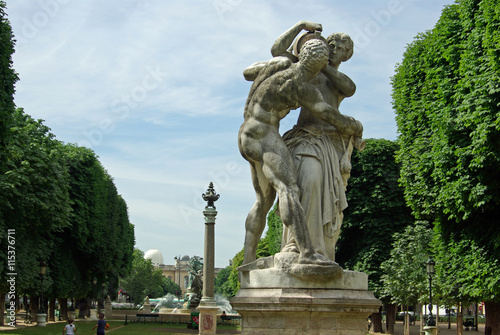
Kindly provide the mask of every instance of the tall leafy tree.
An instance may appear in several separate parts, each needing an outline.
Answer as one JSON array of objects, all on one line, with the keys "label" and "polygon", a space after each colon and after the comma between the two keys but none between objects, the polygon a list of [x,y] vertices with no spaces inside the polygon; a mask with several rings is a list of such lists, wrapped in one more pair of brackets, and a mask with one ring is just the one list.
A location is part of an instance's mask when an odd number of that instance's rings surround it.
[{"label": "tall leafy tree", "polygon": [[230,285],[229,276],[230,278],[231,271],[231,267],[230,265],[218,271],[216,278],[215,277],[214,290],[215,294],[217,294],[225,296],[232,296],[232,294],[228,292],[229,290],[228,286]]},{"label": "tall leafy tree", "polygon": [[[5,232],[9,229],[15,232],[15,267],[10,270],[17,273],[16,284],[16,295],[26,294],[32,296],[32,305],[36,305],[36,296],[40,295],[39,261],[48,262],[48,268],[44,283],[45,297],[58,298],[85,297],[92,293],[92,283],[94,278],[112,292],[118,285],[118,278],[126,274],[130,268],[134,242],[134,232],[128,218],[126,203],[118,194],[112,179],[102,166],[93,152],[89,149],[62,144],[41,120],[35,120],[21,109],[15,109],[13,97],[18,77],[12,67],[12,54],[14,50],[14,37],[5,12],[5,1],[0,1],[0,105],[0,229]],[[0,295],[6,293],[7,253],[0,253]],[[0,239],[2,249],[7,250],[6,234],[1,234]]]},{"label": "tall leafy tree", "polygon": [[[33,293],[39,293],[39,262],[47,260],[54,245],[54,234],[69,226],[68,221],[70,210],[70,204],[68,188],[68,174],[65,166],[62,145],[55,137],[41,120],[34,120],[20,108],[13,115],[13,123],[9,130],[10,141],[7,150],[6,172],[0,176],[0,182],[3,187],[3,200],[0,205],[2,214],[7,228],[15,229],[16,235],[16,262],[20,265],[17,269],[18,278],[16,282],[18,292]],[[50,284],[50,278],[47,278],[47,284]]]},{"label": "tall leafy tree", "polygon": [[126,203],[118,193],[111,177],[103,167],[94,152],[90,149],[69,144],[65,146],[65,156],[67,169],[70,175],[69,190],[72,210],[69,219],[70,226],[56,235],[58,249],[66,250],[65,254],[61,257],[55,248],[52,258],[54,267],[62,268],[65,264],[70,263],[79,270],[75,272],[62,273],[57,279],[58,283],[67,289],[55,289],[53,294],[60,294],[56,297],[63,298],[70,294],[75,297],[84,297],[93,290],[92,282],[96,279],[99,285],[104,284],[112,292],[116,292],[119,277],[123,276],[130,270],[134,241],[133,225],[129,221]]},{"label": "tall leafy tree", "polygon": [[381,277],[382,288],[382,294],[390,298],[392,302],[401,305],[416,305],[421,299],[425,299],[428,287],[426,269],[426,263],[431,255],[432,231],[425,222],[418,222],[414,225],[409,225],[401,232],[393,234],[394,241],[390,253],[390,257],[381,264],[381,269],[383,273]]},{"label": "tall leafy tree", "polygon": [[[500,257],[500,178],[500,111],[500,2],[493,0],[460,0],[445,9],[434,29],[418,36],[408,47],[393,79],[393,104],[395,109],[401,144],[398,158],[402,165],[401,181],[405,187],[405,196],[416,217],[434,222],[438,230],[441,247],[449,250],[443,254],[455,254],[465,265],[472,260],[465,255],[453,251],[452,246],[471,243],[484,251],[484,261],[492,267]],[[497,284],[488,286],[488,292],[479,293],[469,281],[464,281],[462,291],[456,298],[465,295],[485,301],[487,315],[486,326],[487,332],[500,333],[500,325],[492,323],[500,318],[500,292]],[[478,273],[474,271],[468,274],[471,278]],[[447,293],[456,294],[460,291],[455,290]]]},{"label": "tall leafy tree", "polygon": [[14,47],[15,43],[10,23],[7,18],[6,9],[6,4],[4,1],[0,1],[0,46],[1,50],[0,55],[0,172],[4,174],[4,164],[6,160],[6,148],[8,140],[7,132],[10,126],[12,119],[12,114],[15,109],[14,98],[15,88],[15,84],[19,79],[12,66],[12,55],[14,52]]},{"label": "tall leafy tree", "polygon": [[[9,140],[9,131],[15,110],[14,97],[15,87],[18,77],[12,66],[12,55],[14,51],[15,42],[11,26],[6,13],[6,5],[5,1],[0,1],[0,46],[1,50],[0,55],[0,230],[3,232],[0,237],[0,246],[3,250],[7,250],[7,225],[5,221],[4,205],[7,200],[3,197],[10,185],[3,180],[7,170],[6,163],[8,155],[7,147]],[[2,270],[0,272],[0,296],[4,296],[8,291],[8,286],[6,281],[7,257],[7,251],[0,253],[0,266]],[[0,312],[3,316],[5,306],[1,303]],[[0,323],[3,326],[3,317]]]}]

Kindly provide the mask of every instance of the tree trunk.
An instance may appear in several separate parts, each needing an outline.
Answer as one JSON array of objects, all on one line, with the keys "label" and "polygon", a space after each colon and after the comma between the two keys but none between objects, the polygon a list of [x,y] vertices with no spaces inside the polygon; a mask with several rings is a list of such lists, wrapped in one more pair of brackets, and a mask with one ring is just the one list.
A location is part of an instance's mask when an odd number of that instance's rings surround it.
[{"label": "tree trunk", "polygon": [[[5,313],[5,303],[0,303],[0,315],[3,316]],[[2,317],[0,319],[0,326],[4,326],[5,325],[4,321],[6,320]],[[5,297],[7,294],[7,292],[0,292],[0,297]]]},{"label": "tree trunk", "polygon": [[55,298],[51,298],[49,299],[48,310],[48,321],[55,321],[55,304],[56,300]]},{"label": "tree trunk", "polygon": [[79,309],[79,314],[78,312],[77,318],[79,318],[84,319],[87,315],[88,306],[87,305],[87,299],[83,298],[78,300],[77,307],[75,308]]},{"label": "tree trunk", "polygon": [[33,323],[34,322],[36,322],[36,318],[38,310],[38,301],[39,297],[37,296],[30,296],[30,309]]},{"label": "tree trunk", "polygon": [[406,335],[410,335],[410,329],[409,331],[410,323],[410,317],[408,311],[408,309],[406,309],[404,316],[403,326],[404,326],[403,334]]},{"label": "tree trunk", "polygon": [[478,303],[475,303],[475,322],[476,328],[475,326],[475,331],[478,331],[479,325],[478,320],[479,322],[478,317]]},{"label": "tree trunk", "polygon": [[425,316],[425,309],[423,304],[421,304],[420,307],[420,322],[419,326],[420,330],[420,332],[422,335],[424,331],[423,331]]},{"label": "tree trunk", "polygon": [[390,334],[394,334],[394,330],[396,311],[396,307],[398,307],[394,304],[389,304],[385,307],[387,307],[386,320],[386,325],[387,333]]},{"label": "tree trunk", "polygon": [[457,335],[463,335],[463,320],[462,307],[462,303],[460,303],[458,304],[457,313]]},{"label": "tree trunk", "polygon": [[68,313],[67,302],[67,298],[59,298],[58,301],[59,301],[60,313],[60,318],[63,320],[68,320]]},{"label": "tree trunk", "polygon": [[448,306],[448,329],[451,329],[451,306]]},{"label": "tree trunk", "polygon": [[383,333],[382,322],[382,316],[381,311],[382,307],[380,307],[378,312],[371,315],[372,327],[372,332],[379,333]]},{"label": "tree trunk", "polygon": [[[436,327],[439,327],[439,303],[436,303]],[[438,332],[439,334],[439,331]]]},{"label": "tree trunk", "polygon": [[485,302],[486,319],[485,326],[485,335],[500,335],[500,302],[493,303],[495,302]]}]

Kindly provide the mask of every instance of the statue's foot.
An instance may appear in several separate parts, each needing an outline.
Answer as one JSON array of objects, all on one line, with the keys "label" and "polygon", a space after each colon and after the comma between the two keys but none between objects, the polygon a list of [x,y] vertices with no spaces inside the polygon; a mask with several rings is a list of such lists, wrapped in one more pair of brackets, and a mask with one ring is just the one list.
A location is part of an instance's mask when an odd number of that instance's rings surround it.
[{"label": "statue's foot", "polygon": [[298,248],[294,243],[289,243],[291,244],[287,244],[285,247],[284,246],[280,252],[288,252],[299,253],[299,249]]},{"label": "statue's foot", "polygon": [[324,256],[318,253],[313,253],[312,255],[308,257],[304,256],[301,254],[298,259],[297,262],[300,264],[311,264],[325,266],[329,266],[338,265],[338,264],[330,260]]}]

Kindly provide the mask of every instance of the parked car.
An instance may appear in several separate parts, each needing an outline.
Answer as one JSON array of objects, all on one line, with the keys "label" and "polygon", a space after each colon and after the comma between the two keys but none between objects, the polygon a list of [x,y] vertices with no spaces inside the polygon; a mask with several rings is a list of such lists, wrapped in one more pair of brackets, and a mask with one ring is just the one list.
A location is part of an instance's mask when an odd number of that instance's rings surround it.
[{"label": "parked car", "polygon": [[[416,313],[413,311],[409,311],[407,312],[409,315],[410,321],[411,323],[415,322],[417,316],[418,318],[419,314],[420,313]],[[397,320],[404,320],[405,311],[404,313],[404,311],[397,313]]]}]

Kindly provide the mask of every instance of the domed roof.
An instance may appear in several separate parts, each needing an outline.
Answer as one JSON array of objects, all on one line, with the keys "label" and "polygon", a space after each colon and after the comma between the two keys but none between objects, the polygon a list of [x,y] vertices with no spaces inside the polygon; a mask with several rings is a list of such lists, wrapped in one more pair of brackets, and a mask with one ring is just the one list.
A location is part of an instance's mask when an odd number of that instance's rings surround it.
[{"label": "domed roof", "polygon": [[146,259],[150,259],[151,260],[153,265],[158,266],[165,263],[164,262],[163,256],[161,253],[158,249],[150,249],[144,254],[144,258]]},{"label": "domed roof", "polygon": [[189,261],[190,259],[190,257],[188,255],[184,255],[186,256],[183,256],[181,260],[184,261]]}]

